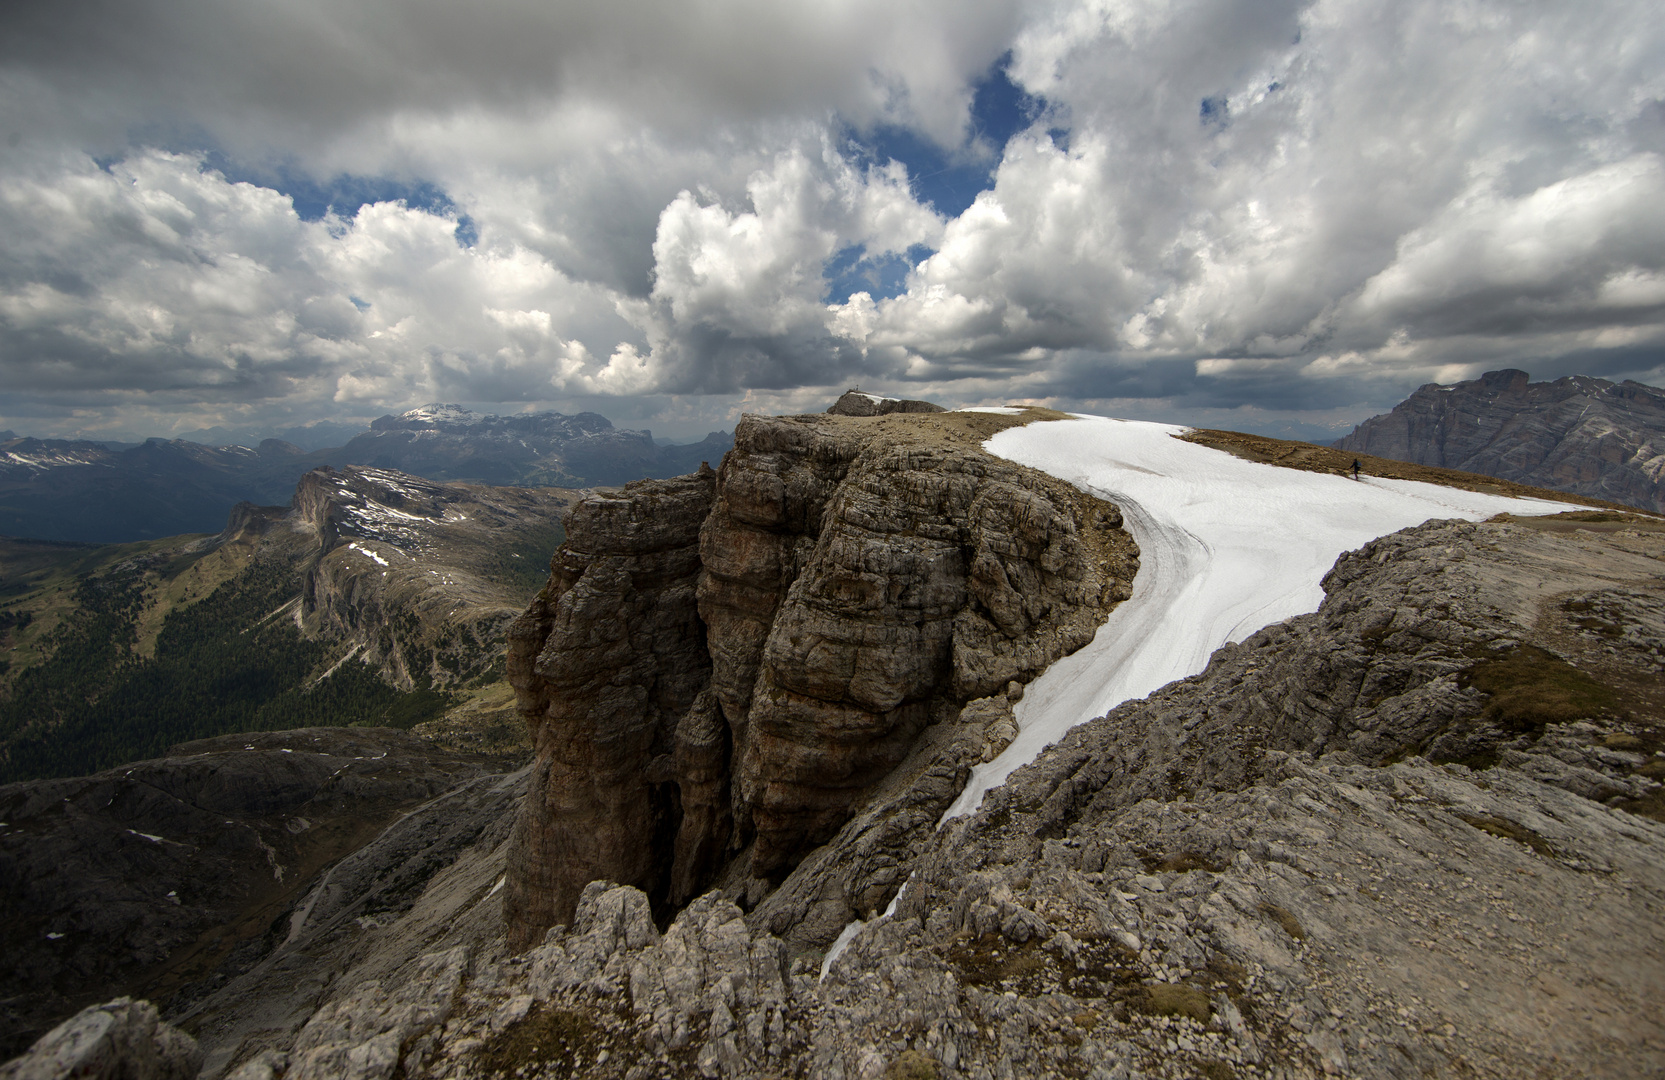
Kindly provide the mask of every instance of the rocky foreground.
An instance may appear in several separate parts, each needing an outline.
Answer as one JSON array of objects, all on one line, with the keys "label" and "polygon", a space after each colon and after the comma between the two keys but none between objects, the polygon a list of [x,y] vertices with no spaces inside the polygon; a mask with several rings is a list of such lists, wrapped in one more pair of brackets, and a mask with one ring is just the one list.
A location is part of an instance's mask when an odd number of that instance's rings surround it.
[{"label": "rocky foreground", "polygon": [[[661,930],[642,891],[600,882],[583,889],[574,916],[522,954],[508,949],[500,887],[511,847],[502,828],[484,830],[396,916],[304,924],[248,974],[174,1021],[200,1039],[204,1076],[250,1080],[355,1077],[1261,1077],[1637,1077],[1665,1068],[1665,836],[1658,779],[1665,771],[1659,672],[1665,654],[1664,533],[1657,524],[1558,518],[1532,523],[1432,524],[1384,538],[1344,557],[1327,580],[1323,607],[1218,651],[1205,671],[1081,727],[993,793],[974,815],[918,832],[901,891],[831,959],[771,934],[769,904],[747,913],[717,892],[697,899]],[[348,913],[376,888],[377,874],[344,875],[328,910]],[[857,819],[799,874],[873,826]]]}]

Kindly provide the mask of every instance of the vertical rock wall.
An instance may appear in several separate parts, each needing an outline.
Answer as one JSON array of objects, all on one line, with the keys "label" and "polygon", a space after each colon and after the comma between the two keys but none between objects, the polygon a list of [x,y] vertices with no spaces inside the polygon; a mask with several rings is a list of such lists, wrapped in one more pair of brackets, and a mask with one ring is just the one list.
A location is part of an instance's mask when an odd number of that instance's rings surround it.
[{"label": "vertical rock wall", "polygon": [[776,881],[835,833],[909,752],[926,725],[955,718],[967,702],[1024,682],[1089,640],[1111,606],[1125,596],[1138,563],[1116,509],[1052,478],[985,454],[964,417],[745,417],[719,474],[639,484],[576,509],[549,585],[511,633],[510,672],[537,735],[538,770],[511,859],[509,913],[516,945],[533,943],[547,926],[568,921],[584,884],[599,878],[640,886],[660,904],[680,905],[724,874]]},{"label": "vertical rock wall", "polygon": [[[699,570],[698,535],[714,496],[715,474],[708,468],[687,477],[630,484],[621,493],[591,497],[573,508],[566,521],[567,541],[553,559],[551,580],[509,632],[508,672],[533,733],[536,761],[532,785],[513,836],[506,909],[514,947],[535,943],[547,926],[569,920],[584,883],[599,878],[634,883],[659,899],[665,895],[680,814],[675,776],[678,728],[709,681],[710,663],[694,600]],[[697,762],[701,756],[697,746],[682,755]]]}]

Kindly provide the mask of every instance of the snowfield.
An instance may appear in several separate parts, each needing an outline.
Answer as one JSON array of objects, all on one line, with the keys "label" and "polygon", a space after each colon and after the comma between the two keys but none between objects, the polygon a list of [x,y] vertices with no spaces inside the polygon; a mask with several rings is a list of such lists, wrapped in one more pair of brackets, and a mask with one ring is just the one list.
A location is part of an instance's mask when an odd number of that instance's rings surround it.
[{"label": "snowfield", "polygon": [[1071,420],[1038,422],[1000,432],[983,445],[992,454],[1051,474],[1118,505],[1142,555],[1131,598],[1117,607],[1089,645],[1057,662],[1030,684],[1014,711],[1020,735],[1000,756],[978,768],[943,820],[974,811],[986,793],[1078,724],[1103,715],[1117,706],[1202,670],[1214,650],[1291,616],[1316,611],[1324,595],[1319,583],[1341,554],[1381,536],[1437,518],[1480,520],[1505,511],[1526,517],[1587,508],[1573,504],[1495,496],[1418,482],[1333,476],[1256,463],[1173,437],[1186,428],[1079,415]]}]

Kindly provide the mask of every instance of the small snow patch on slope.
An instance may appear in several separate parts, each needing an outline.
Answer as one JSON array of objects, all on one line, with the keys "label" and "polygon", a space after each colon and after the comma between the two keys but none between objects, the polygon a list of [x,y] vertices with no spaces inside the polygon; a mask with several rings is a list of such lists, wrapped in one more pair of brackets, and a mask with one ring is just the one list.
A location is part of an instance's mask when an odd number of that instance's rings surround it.
[{"label": "small snow patch on slope", "polygon": [[1545,500],[1508,498],[1413,481],[1342,477],[1256,463],[1174,437],[1187,428],[1079,415],[1069,420],[1039,422],[1001,432],[983,444],[992,454],[1038,469],[1119,505],[1142,554],[1131,598],[1117,607],[1087,646],[1054,664],[1028,687],[1014,710],[1020,735],[999,757],[974,769],[969,783],[941,820],[976,810],[984,794],[1078,724],[1203,669],[1212,651],[1282,620],[1316,610],[1323,598],[1320,582],[1341,554],[1381,536],[1437,518],[1481,520],[1504,511],[1525,517],[1585,508]]}]

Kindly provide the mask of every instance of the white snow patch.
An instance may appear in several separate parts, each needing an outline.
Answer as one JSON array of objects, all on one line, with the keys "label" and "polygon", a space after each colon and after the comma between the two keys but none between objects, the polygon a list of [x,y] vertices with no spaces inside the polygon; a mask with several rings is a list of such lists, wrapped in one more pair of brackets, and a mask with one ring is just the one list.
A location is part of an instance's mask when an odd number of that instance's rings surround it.
[{"label": "white snow patch", "polygon": [[1340,555],[1378,537],[1437,518],[1480,520],[1505,511],[1518,515],[1544,515],[1585,508],[1546,500],[1507,498],[1418,482],[1328,475],[1256,463],[1174,437],[1187,428],[1080,415],[1001,431],[983,444],[990,453],[1039,469],[1118,504],[1142,555],[1132,592],[1083,649],[1055,663],[1029,686],[1014,711],[1020,735],[997,759],[974,768],[970,781],[941,821],[976,810],[984,795],[1076,725],[1203,669],[1213,651],[1279,621],[1316,610],[1324,596],[1319,583]]},{"label": "white snow patch", "polygon": [[133,835],[141,837],[155,843],[163,843],[163,838],[157,835],[147,834],[131,829],[125,830]]},{"label": "white snow patch", "polygon": [[65,937],[65,934],[56,932],[49,932],[44,936],[49,940],[59,940]]},{"label": "white snow patch", "polygon": [[[820,966],[818,980],[824,981],[832,964],[854,939],[869,923],[863,920],[854,920],[846,925],[829,948]],[[902,897],[916,874],[911,873],[887,906],[884,912],[872,921],[875,924],[893,916]]]},{"label": "white snow patch", "polygon": [[506,875],[502,875],[497,881],[492,888],[487,894],[487,898],[495,894],[504,887],[506,880]]},{"label": "white snow patch", "polygon": [[369,549],[361,547],[355,542],[348,545],[351,550],[357,551],[384,567],[390,566],[387,560],[377,553]]},{"label": "white snow patch", "polygon": [[409,410],[401,414],[399,419],[407,422],[418,421],[464,423],[475,423],[483,419],[481,415],[452,404],[434,403]]},{"label": "white snow patch", "polygon": [[1018,415],[1027,410],[1019,407],[1009,406],[983,406],[979,407],[963,407],[953,411],[1004,415]]}]

